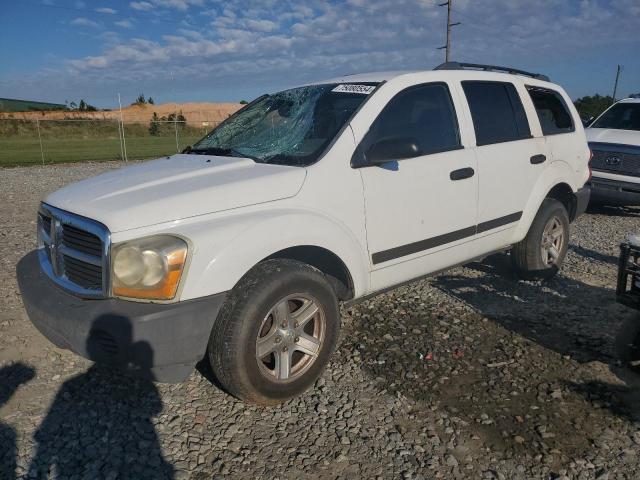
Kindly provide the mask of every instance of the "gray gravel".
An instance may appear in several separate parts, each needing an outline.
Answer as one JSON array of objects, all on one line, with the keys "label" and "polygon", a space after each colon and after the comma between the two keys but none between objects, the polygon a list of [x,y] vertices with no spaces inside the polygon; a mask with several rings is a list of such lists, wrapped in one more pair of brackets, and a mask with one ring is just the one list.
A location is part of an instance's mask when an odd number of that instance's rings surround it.
[{"label": "gray gravel", "polygon": [[544,284],[514,280],[505,256],[495,256],[344,309],[342,342],[325,374],[310,392],[279,407],[263,409],[245,405],[219,391],[199,371],[179,385],[150,384],[111,372],[51,345],[29,323],[21,304],[14,276],[16,260],[35,246],[35,211],[40,197],[65,184],[121,165],[117,163],[82,164],[0,170],[0,463],[0,479],[22,476],[26,478],[100,478],[328,478],[519,478],[634,479],[640,469],[640,376],[627,370],[616,358],[613,339],[623,323],[634,320],[633,314],[614,302],[617,247],[627,232],[640,229],[640,210],[608,209],[584,216],[573,227],[572,243],[562,275]]}]

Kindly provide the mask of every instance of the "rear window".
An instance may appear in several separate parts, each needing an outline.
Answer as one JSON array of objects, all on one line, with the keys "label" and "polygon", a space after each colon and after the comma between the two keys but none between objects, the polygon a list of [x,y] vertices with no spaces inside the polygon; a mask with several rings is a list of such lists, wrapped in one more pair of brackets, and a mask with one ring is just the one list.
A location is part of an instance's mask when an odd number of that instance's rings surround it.
[{"label": "rear window", "polygon": [[541,125],[542,131],[544,135],[550,135],[573,132],[575,130],[572,118],[564,101],[559,93],[548,89],[528,86],[527,89],[536,109],[537,114]]},{"label": "rear window", "polygon": [[640,131],[640,103],[617,103],[610,108],[595,121],[590,127],[595,128],[602,128],[628,130]]},{"label": "rear window", "polygon": [[525,111],[519,96],[513,84],[507,82],[463,81],[462,85],[467,99],[473,120],[477,146],[513,141],[530,138],[531,134]]}]

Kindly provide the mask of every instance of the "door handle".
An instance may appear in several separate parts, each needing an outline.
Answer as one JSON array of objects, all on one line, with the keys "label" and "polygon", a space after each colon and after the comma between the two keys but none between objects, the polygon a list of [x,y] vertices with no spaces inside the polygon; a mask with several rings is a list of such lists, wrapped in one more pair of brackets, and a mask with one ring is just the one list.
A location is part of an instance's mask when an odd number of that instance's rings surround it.
[{"label": "door handle", "polygon": [[450,174],[450,179],[453,181],[461,180],[473,177],[475,173],[474,169],[469,167],[451,171]]},{"label": "door handle", "polygon": [[530,157],[530,163],[533,164],[540,164],[545,162],[546,160],[546,156],[543,154],[538,154]]}]

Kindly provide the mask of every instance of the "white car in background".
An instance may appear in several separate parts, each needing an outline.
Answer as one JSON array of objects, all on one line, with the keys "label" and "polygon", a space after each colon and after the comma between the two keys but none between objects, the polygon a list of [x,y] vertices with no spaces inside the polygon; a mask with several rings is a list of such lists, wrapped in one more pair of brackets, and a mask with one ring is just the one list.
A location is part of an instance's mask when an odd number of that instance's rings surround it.
[{"label": "white car in background", "polygon": [[616,103],[599,116],[586,130],[587,139],[593,155],[590,165],[593,172],[591,183],[591,203],[596,204],[636,206],[640,204],[640,98],[627,98]]}]

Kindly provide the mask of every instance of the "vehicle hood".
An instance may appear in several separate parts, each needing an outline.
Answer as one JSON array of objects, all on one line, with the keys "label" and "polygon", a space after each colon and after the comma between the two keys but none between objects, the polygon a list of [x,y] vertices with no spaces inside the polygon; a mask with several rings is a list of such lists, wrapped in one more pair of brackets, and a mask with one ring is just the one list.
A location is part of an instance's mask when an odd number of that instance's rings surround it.
[{"label": "vehicle hood", "polygon": [[640,132],[631,130],[610,129],[594,128],[586,128],[585,131],[588,142],[595,142],[640,146]]},{"label": "vehicle hood", "polygon": [[302,186],[306,175],[305,168],[255,163],[251,159],[187,154],[178,154],[173,156],[142,163],[109,172],[71,184],[49,195],[45,200],[46,204],[80,215],[97,220],[107,226],[112,233],[165,222],[288,198],[296,195]]}]

